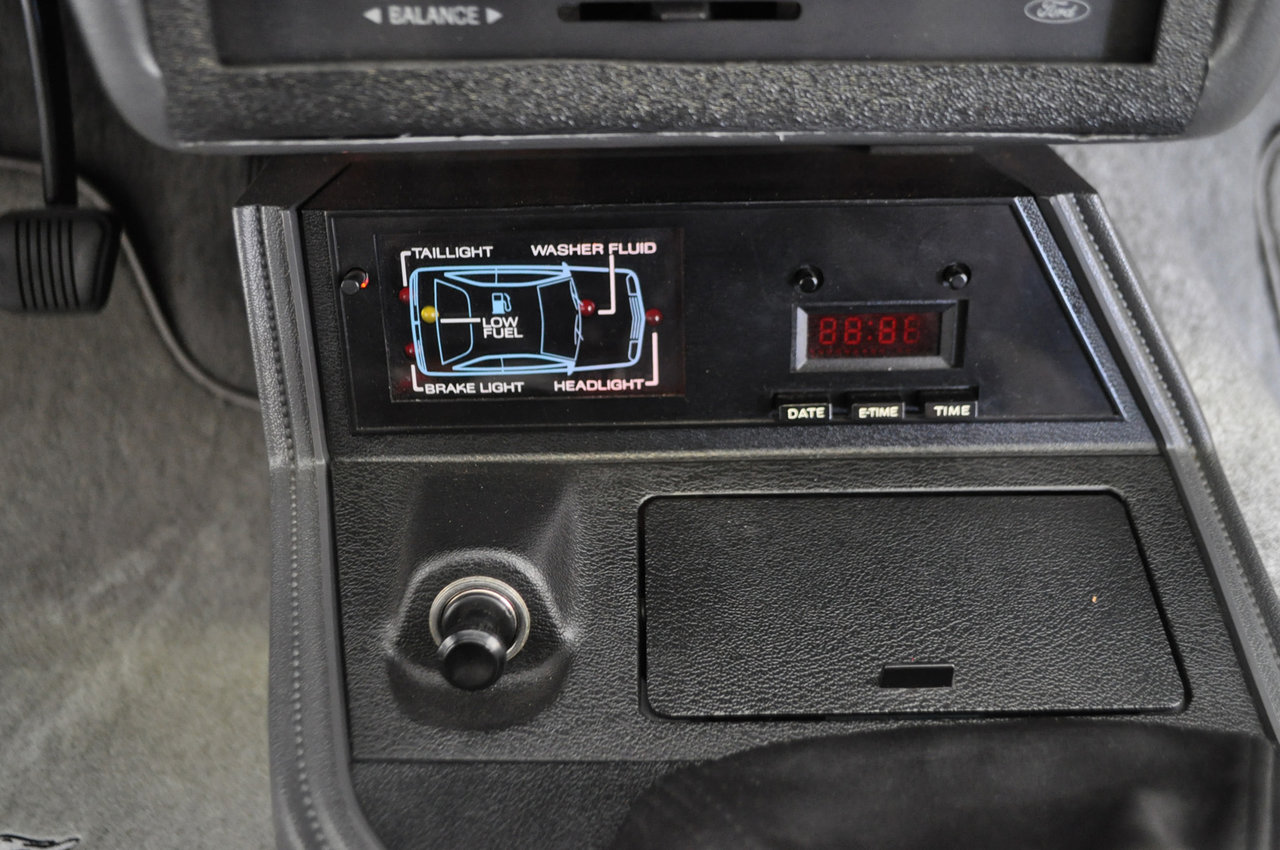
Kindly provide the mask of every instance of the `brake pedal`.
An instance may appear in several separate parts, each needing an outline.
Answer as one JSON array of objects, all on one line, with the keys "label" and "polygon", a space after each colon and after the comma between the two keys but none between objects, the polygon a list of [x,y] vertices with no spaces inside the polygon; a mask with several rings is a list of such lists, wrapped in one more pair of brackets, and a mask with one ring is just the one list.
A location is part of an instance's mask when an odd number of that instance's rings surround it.
[{"label": "brake pedal", "polygon": [[108,211],[77,208],[76,171],[69,86],[60,13],[57,0],[22,0],[40,127],[45,209],[13,211],[0,217],[0,309],[21,312],[97,312],[107,301],[119,246],[120,228],[117,218]]}]

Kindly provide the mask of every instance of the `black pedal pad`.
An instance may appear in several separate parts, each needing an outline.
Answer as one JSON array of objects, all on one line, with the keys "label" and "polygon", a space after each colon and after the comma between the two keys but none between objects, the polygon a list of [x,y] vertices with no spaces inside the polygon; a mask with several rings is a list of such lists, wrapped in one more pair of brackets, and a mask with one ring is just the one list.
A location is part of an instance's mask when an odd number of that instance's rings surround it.
[{"label": "black pedal pad", "polygon": [[99,210],[67,207],[16,211],[0,216],[0,309],[18,312],[97,312],[105,304],[109,293],[119,247],[120,227],[114,214]]}]

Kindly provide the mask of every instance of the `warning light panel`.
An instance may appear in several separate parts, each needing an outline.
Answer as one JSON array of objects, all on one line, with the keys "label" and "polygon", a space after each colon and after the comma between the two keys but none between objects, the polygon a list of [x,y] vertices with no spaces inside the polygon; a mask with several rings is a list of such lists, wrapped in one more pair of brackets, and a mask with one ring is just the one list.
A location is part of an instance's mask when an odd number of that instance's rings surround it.
[{"label": "warning light panel", "polygon": [[412,353],[411,364],[391,357],[388,377],[392,401],[425,401],[450,398],[581,396],[586,397],[680,395],[685,388],[682,322],[669,320],[682,314],[682,274],[679,230],[646,230],[562,233],[469,234],[462,236],[423,234],[383,240],[399,262],[398,274],[384,298],[387,343]]}]

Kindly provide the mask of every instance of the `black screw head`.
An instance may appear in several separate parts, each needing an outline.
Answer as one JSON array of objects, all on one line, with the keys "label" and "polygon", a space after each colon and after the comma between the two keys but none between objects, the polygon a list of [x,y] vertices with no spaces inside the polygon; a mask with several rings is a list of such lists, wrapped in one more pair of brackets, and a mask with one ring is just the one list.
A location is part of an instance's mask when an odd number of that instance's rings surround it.
[{"label": "black screw head", "polygon": [[970,283],[972,278],[972,271],[968,266],[962,263],[953,263],[943,268],[939,274],[939,279],[942,284],[953,290],[962,289]]},{"label": "black screw head", "polygon": [[803,265],[792,274],[791,285],[803,293],[809,294],[817,291],[822,287],[824,280],[821,269],[811,265]]}]

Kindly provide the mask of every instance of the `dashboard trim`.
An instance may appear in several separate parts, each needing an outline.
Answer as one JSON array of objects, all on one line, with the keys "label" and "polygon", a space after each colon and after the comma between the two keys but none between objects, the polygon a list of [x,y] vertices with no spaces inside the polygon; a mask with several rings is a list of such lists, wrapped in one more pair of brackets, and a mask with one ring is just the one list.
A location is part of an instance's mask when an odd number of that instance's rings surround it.
[{"label": "dashboard trim", "polygon": [[[1263,50],[1254,31],[1222,43],[1218,30],[1219,14],[1248,0],[1168,0],[1153,64],[1145,65],[1056,63],[764,62],[700,63],[537,60],[312,64],[271,67],[226,67],[218,60],[205,0],[72,0],[72,5],[109,92],[134,127],[159,145],[209,153],[237,153],[585,146],[814,143],[871,144],[1016,140],[1064,141],[1174,136],[1194,125],[1198,133],[1211,130],[1237,113],[1213,107],[1201,117],[1197,105],[1207,80],[1218,91],[1260,94],[1260,80],[1280,53],[1280,37]],[[1265,19],[1262,31],[1280,30],[1280,14]]]}]

